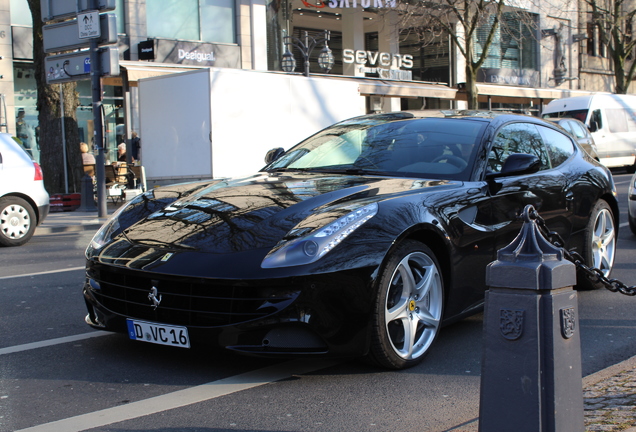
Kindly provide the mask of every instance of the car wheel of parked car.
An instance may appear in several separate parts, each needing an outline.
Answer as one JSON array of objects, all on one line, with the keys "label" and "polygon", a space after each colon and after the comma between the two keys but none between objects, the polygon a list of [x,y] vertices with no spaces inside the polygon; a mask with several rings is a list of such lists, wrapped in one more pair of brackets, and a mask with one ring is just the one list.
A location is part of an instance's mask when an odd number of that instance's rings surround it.
[{"label": "car wheel of parked car", "polygon": [[632,233],[632,234],[636,235],[636,219],[629,214],[629,211],[628,214],[628,220],[630,229]]},{"label": "car wheel of parked car", "polygon": [[400,369],[414,366],[422,360],[439,333],[443,309],[443,282],[440,267],[434,253],[425,244],[410,240],[400,244],[391,256],[380,277],[373,317],[372,339],[369,359],[375,363],[387,368]]},{"label": "car wheel of parked car", "polygon": [[[591,213],[585,235],[584,255],[583,256],[588,266],[601,270],[602,274],[607,277],[610,273],[614,263],[616,248],[616,233],[614,217],[611,209],[605,201],[601,200],[596,204]],[[579,282],[579,287],[585,289],[592,289],[596,287],[588,278],[584,277]]]},{"label": "car wheel of parked car", "polygon": [[36,226],[36,219],[34,211],[31,205],[23,199],[16,197],[4,197],[0,199],[0,245],[7,246],[19,246],[25,244],[33,236]]}]

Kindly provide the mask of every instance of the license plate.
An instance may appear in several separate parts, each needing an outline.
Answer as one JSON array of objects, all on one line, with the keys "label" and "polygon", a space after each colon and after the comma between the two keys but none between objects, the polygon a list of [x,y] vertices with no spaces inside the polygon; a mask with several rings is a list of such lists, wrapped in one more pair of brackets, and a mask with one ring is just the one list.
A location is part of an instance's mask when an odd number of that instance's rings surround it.
[{"label": "license plate", "polygon": [[173,346],[185,348],[190,348],[190,344],[187,327],[185,327],[160,324],[142,321],[127,319],[128,333],[130,339],[142,341],[157,344]]}]

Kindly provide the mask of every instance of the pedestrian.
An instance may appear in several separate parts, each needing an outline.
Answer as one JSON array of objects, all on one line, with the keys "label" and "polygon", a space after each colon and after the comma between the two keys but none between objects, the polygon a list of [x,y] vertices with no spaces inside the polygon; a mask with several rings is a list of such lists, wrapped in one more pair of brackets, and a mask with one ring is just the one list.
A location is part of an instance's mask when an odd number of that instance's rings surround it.
[{"label": "pedestrian", "polygon": [[24,108],[20,108],[17,115],[16,120],[16,135],[21,141],[24,147],[31,156],[32,154],[30,150],[31,146],[29,141],[28,126],[25,119],[25,112]]},{"label": "pedestrian", "polygon": [[132,134],[131,144],[132,146],[132,155],[133,161],[138,161],[139,159],[139,151],[141,146],[140,143],[140,139],[135,131],[133,131]]},{"label": "pedestrian", "polygon": [[119,162],[126,162],[126,144],[124,143],[120,143],[118,146],[118,152],[117,150],[118,155],[117,160]]},{"label": "pedestrian", "polygon": [[94,155],[90,153],[88,153],[88,144],[84,142],[80,142],[80,148],[82,156],[83,165],[95,165],[96,161]]}]

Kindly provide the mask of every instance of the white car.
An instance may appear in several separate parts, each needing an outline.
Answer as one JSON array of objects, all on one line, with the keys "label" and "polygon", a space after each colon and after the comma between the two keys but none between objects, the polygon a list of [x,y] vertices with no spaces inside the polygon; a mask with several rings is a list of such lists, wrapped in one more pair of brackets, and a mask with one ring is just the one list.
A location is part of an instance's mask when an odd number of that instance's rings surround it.
[{"label": "white car", "polygon": [[48,194],[44,187],[42,170],[38,164],[32,160],[15,138],[6,133],[0,133],[0,246],[19,246],[28,242],[33,235],[36,227],[48,216],[50,206]]},{"label": "white car", "polygon": [[628,217],[629,225],[630,229],[635,236],[636,234],[636,187],[635,183],[636,181],[636,174],[634,174],[631,179],[628,190]]}]

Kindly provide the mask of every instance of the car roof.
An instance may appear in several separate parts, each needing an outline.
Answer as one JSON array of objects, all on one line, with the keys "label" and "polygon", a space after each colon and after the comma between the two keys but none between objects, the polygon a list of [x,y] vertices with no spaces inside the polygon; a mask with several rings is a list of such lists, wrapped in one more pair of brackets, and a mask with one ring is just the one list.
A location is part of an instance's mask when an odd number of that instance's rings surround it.
[{"label": "car roof", "polygon": [[471,110],[462,110],[444,109],[442,110],[423,110],[401,111],[387,113],[369,114],[357,117],[355,119],[374,119],[390,121],[430,118],[445,118],[464,119],[501,124],[514,121],[520,121],[529,122],[537,124],[552,124],[546,122],[542,119],[529,115],[512,113],[503,111]]}]

